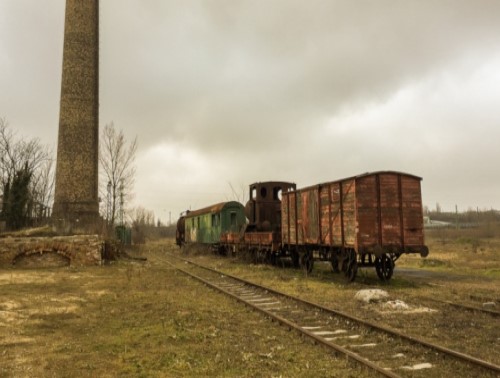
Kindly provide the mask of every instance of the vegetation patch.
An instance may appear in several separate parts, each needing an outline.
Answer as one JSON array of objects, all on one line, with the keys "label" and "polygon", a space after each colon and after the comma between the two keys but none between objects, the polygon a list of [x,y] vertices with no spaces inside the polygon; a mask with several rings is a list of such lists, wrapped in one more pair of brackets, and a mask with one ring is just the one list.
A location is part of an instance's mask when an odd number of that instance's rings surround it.
[{"label": "vegetation patch", "polygon": [[420,261],[420,265],[423,267],[434,267],[451,266],[451,262],[449,261],[444,261],[436,259],[427,258]]},{"label": "vegetation patch", "polygon": [[[164,264],[149,261],[141,263],[131,260],[119,260],[107,266],[72,269],[66,268],[32,271],[26,270],[4,271],[1,285],[3,305],[0,309],[0,348],[0,376],[82,376],[235,377],[276,376],[327,377],[371,376],[356,365],[306,341],[255,312],[187,277]],[[165,244],[148,244],[134,253],[144,256],[162,255]],[[10,321],[4,314],[14,317],[16,321]]]}]

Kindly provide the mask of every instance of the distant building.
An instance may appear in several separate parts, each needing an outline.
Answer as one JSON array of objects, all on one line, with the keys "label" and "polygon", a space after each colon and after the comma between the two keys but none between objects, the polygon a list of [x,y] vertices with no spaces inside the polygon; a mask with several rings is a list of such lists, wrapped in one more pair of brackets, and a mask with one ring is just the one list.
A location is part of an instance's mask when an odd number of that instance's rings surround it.
[{"label": "distant building", "polygon": [[424,216],[424,228],[442,228],[449,227],[453,224],[449,222],[448,222],[432,220],[428,216]]}]

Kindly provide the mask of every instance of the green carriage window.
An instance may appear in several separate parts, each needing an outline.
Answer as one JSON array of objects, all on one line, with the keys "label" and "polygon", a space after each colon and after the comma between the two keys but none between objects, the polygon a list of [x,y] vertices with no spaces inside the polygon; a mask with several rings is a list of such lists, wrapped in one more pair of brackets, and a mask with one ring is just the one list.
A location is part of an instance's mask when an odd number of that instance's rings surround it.
[{"label": "green carriage window", "polygon": [[236,212],[231,212],[230,215],[230,220],[231,226],[236,226],[237,222],[237,217]]},{"label": "green carriage window", "polygon": [[219,224],[219,215],[217,214],[212,214],[212,227],[217,227]]}]

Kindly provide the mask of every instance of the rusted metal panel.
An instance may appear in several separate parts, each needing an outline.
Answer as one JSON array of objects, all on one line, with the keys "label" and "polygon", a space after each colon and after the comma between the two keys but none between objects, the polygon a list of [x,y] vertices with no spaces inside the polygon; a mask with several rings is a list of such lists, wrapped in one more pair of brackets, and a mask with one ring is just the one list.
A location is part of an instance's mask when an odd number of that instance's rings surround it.
[{"label": "rusted metal panel", "polygon": [[400,246],[402,239],[401,230],[400,203],[399,199],[398,176],[397,174],[388,173],[378,174],[378,179],[380,187],[380,198],[382,233],[381,245]]},{"label": "rusted metal panel", "polygon": [[357,183],[357,189],[358,241],[358,246],[363,245],[375,245],[381,241],[380,228],[381,230],[379,208],[380,194],[377,185],[377,177],[373,175],[360,178]]},{"label": "rusted metal panel", "polygon": [[301,191],[300,195],[301,199],[300,204],[300,215],[299,222],[301,225],[301,232],[299,232],[299,240],[302,240],[300,244],[318,244],[319,240],[319,224],[320,226],[319,218],[318,195],[318,187],[314,187]]},{"label": "rusted metal panel", "polygon": [[304,244],[304,226],[303,222],[304,222],[302,215],[303,202],[302,191],[299,191],[295,196],[295,218],[296,236],[296,240],[297,244],[302,245]]},{"label": "rusted metal panel", "polygon": [[357,189],[356,193],[358,210],[358,249],[380,252],[389,251],[403,251],[411,247],[420,247],[424,245],[422,207],[419,177],[397,172],[379,172],[368,175],[364,175],[357,178]]},{"label": "rusted metal panel", "polygon": [[295,202],[294,197],[296,192],[292,192],[283,194],[281,205],[281,211],[282,215],[281,224],[282,239],[284,243],[289,244],[295,244],[296,242],[294,235],[295,235],[295,228],[293,227],[292,220],[294,217],[295,208],[292,204]]},{"label": "rusted metal panel", "polygon": [[241,241],[241,234],[237,232],[228,232],[226,233],[222,233],[220,237],[220,242],[226,244],[239,244]]},{"label": "rusted metal panel", "polygon": [[272,244],[273,240],[273,232],[252,232],[250,233],[245,233],[245,242],[249,244],[256,245],[268,245]]},{"label": "rusted metal panel", "polygon": [[424,246],[422,207],[420,183],[420,177],[398,172],[384,171],[365,174],[309,187],[284,195],[282,203],[282,222],[283,244],[314,245],[320,247],[353,248],[357,251],[369,251],[377,254],[386,251],[409,251],[418,250]]},{"label": "rusted metal panel", "polygon": [[282,196],[281,207],[281,226],[282,240],[286,243],[289,239],[289,229],[288,225],[289,221],[288,222],[289,214],[289,205],[288,207],[289,196],[285,195]]},{"label": "rusted metal panel", "polygon": [[297,192],[295,192],[290,194],[289,198],[290,214],[290,221],[289,225],[290,229],[290,237],[291,243],[289,244],[297,244],[299,243],[298,236],[298,231],[297,208],[297,196],[298,198]]},{"label": "rusted metal panel", "polygon": [[356,200],[356,179],[350,179],[341,182],[341,191],[342,195],[341,200],[341,215],[343,223],[342,229],[343,231],[343,241],[342,245],[347,247],[356,246],[357,237]]},{"label": "rusted metal panel", "polygon": [[281,241],[280,236],[279,238],[279,233],[275,232],[246,232],[244,238],[245,244],[253,246],[257,246],[260,248],[268,248],[273,251],[275,251],[279,248]]},{"label": "rusted metal panel", "polygon": [[331,207],[330,216],[330,221],[332,225],[332,238],[331,242],[328,246],[341,246],[343,243],[343,228],[341,198],[341,186],[340,182],[336,182],[328,184],[331,201],[330,209]]},{"label": "rusted metal panel", "polygon": [[319,186],[320,208],[320,238],[319,243],[323,245],[332,245],[332,223],[331,210],[332,206],[330,192],[330,186],[327,184]]},{"label": "rusted metal panel", "polygon": [[423,217],[423,210],[421,198],[421,188],[420,181],[411,176],[401,176],[402,196],[403,223],[405,246],[409,247],[414,246],[424,246]]}]

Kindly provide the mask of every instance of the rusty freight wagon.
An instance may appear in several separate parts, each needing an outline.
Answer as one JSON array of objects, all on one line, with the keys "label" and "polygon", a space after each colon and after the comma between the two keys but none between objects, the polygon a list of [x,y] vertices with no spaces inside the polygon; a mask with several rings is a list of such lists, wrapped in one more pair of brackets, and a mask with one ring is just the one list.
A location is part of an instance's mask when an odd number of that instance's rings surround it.
[{"label": "rusty freight wagon", "polygon": [[310,271],[315,260],[330,260],[333,270],[345,272],[348,280],[354,280],[358,266],[375,267],[380,279],[387,280],[391,278],[396,260],[404,253],[420,253],[424,258],[428,253],[428,248],[424,245],[422,204],[421,197],[420,177],[400,172],[380,171],[313,186],[291,192],[283,193],[282,202],[282,246],[284,254],[291,256],[294,263]]}]

